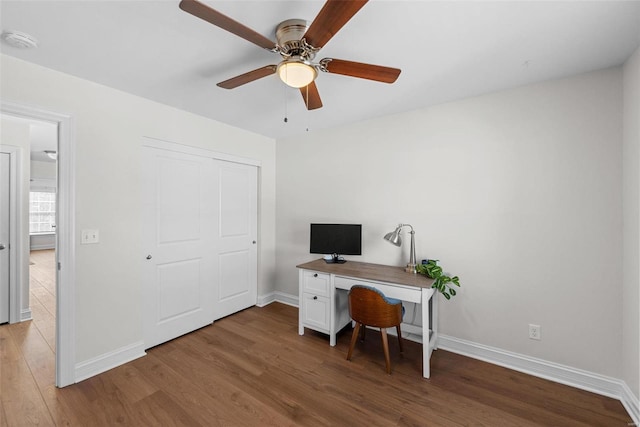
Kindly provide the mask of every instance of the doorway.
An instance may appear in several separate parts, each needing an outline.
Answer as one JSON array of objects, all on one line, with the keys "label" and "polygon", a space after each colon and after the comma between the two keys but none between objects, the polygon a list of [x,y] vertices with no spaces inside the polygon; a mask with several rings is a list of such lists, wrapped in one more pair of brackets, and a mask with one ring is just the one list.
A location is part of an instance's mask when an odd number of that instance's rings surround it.
[{"label": "doorway", "polygon": [[[4,115],[2,119],[2,149],[0,153],[0,196],[1,200],[0,209],[0,323],[15,323],[31,319],[33,315],[30,302],[35,296],[31,290],[29,253],[35,250],[51,250],[50,255],[55,255],[55,237],[57,172],[56,157],[58,146],[58,133],[57,124]],[[48,283],[55,301],[55,271],[49,268],[49,278],[45,279],[41,277],[43,283]],[[47,329],[56,329],[54,324]],[[55,315],[55,303],[53,310]]]},{"label": "doorway", "polygon": [[[55,180],[58,188],[55,193],[55,220],[51,225],[55,225],[55,239],[51,255],[55,253],[53,269],[54,304],[50,297],[47,304],[51,310],[55,312],[55,324],[50,333],[55,339],[55,385],[61,387],[75,383],[75,256],[73,244],[75,236],[74,227],[75,200],[73,196],[75,184],[74,179],[74,142],[72,136],[72,120],[69,116],[28,106],[2,101],[0,105],[2,121],[11,119],[31,123],[38,123],[54,126],[57,139]],[[30,319],[32,315],[28,304],[29,298],[28,291],[30,247],[29,228],[29,200],[30,184],[29,177],[30,143],[13,148],[17,158],[21,158],[16,187],[16,219],[11,226],[17,235],[12,249],[15,249],[16,273],[13,277],[16,289],[12,294],[20,298],[11,298],[11,308],[14,314],[10,315],[12,323]],[[5,141],[3,130],[2,146],[11,148],[11,141]],[[16,316],[19,310],[21,316]]]},{"label": "doorway", "polygon": [[29,195],[28,221],[29,225],[29,278],[27,282],[30,308],[33,324],[55,355],[56,305],[56,211],[57,175],[58,128],[57,124],[39,121],[29,121],[30,144]]}]

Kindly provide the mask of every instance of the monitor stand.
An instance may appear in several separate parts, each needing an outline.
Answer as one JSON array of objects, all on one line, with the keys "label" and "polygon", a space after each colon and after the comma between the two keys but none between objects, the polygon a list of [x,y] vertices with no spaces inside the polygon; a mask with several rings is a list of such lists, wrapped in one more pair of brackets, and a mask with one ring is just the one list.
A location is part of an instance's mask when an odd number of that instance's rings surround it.
[{"label": "monitor stand", "polygon": [[323,258],[325,262],[325,263],[332,264],[334,263],[339,264],[343,264],[347,262],[346,260],[345,260],[337,254],[334,253],[330,259],[326,259],[328,258],[326,257]]}]

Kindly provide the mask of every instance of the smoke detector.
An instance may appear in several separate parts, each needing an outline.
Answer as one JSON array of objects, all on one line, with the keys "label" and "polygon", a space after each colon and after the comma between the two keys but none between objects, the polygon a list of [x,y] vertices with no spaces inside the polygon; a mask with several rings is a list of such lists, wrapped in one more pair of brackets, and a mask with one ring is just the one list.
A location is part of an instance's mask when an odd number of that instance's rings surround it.
[{"label": "smoke detector", "polygon": [[34,48],[38,46],[38,40],[28,34],[21,32],[8,30],[3,32],[2,32],[1,36],[4,41],[11,46],[22,49]]}]

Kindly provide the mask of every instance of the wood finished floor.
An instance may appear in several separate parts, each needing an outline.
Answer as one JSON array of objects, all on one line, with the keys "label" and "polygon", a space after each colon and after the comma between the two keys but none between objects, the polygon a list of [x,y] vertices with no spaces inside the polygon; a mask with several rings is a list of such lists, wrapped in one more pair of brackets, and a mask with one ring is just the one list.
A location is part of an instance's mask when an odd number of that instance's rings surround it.
[{"label": "wood finished floor", "polygon": [[336,348],[329,347],[327,336],[307,330],[304,336],[297,335],[297,308],[275,303],[263,308],[254,307],[218,321],[212,325],[149,350],[147,356],[64,389],[54,387],[54,347],[50,323],[56,314],[48,293],[37,288],[51,289],[51,283],[30,271],[39,285],[32,289],[33,321],[0,326],[0,426],[55,425],[90,426],[112,425],[153,426],[187,425],[192,426],[600,426],[627,426],[632,421],[618,401],[537,378],[441,350],[435,352],[432,361],[432,379],[421,379],[421,346],[406,340],[404,357],[399,354],[396,341],[390,340],[393,375],[386,375],[378,333],[368,331],[366,342],[357,344],[351,363],[345,360],[351,331],[340,333]]}]

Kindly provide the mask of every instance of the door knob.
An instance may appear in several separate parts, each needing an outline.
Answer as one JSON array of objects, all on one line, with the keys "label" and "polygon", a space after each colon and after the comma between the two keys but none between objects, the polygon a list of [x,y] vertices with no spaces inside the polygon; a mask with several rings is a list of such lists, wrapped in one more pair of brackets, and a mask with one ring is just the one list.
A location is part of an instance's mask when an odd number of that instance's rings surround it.
[{"label": "door knob", "polygon": [[152,255],[147,255],[146,259],[148,260],[152,259]]},{"label": "door knob", "polygon": [[4,250],[5,249],[5,245],[2,243],[0,243],[0,250]]}]

